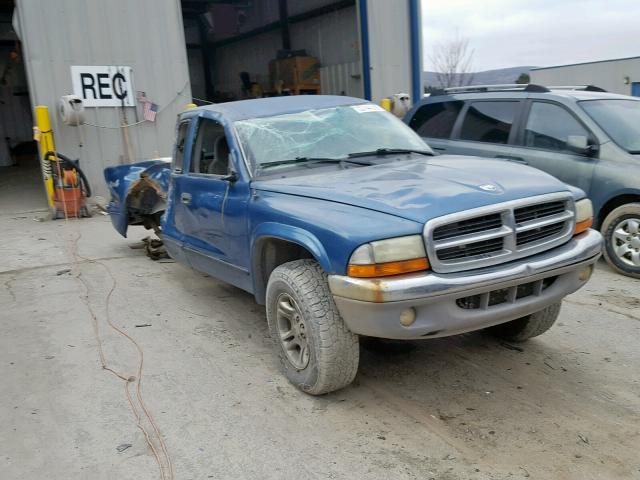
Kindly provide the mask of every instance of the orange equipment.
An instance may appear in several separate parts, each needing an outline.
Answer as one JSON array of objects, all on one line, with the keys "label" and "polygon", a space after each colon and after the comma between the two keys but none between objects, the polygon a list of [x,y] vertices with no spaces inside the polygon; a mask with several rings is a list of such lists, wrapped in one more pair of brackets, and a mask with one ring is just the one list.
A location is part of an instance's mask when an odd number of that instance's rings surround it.
[{"label": "orange equipment", "polygon": [[54,213],[54,219],[66,218],[73,217],[78,218],[90,216],[86,205],[86,198],[91,196],[91,190],[85,175],[79,167],[78,162],[74,161],[60,153],[50,151],[45,154],[45,159],[50,162],[50,169],[53,180],[53,190],[52,194]]}]

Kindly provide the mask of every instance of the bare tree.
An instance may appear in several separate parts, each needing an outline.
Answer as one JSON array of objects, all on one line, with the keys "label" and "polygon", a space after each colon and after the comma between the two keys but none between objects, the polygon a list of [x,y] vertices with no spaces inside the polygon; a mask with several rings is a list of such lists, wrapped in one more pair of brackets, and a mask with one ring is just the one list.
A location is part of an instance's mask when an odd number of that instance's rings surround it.
[{"label": "bare tree", "polygon": [[470,85],[473,81],[475,75],[472,73],[474,50],[469,47],[469,38],[461,37],[457,30],[454,38],[447,41],[436,44],[430,59],[435,70],[436,76],[441,88],[453,87]]}]

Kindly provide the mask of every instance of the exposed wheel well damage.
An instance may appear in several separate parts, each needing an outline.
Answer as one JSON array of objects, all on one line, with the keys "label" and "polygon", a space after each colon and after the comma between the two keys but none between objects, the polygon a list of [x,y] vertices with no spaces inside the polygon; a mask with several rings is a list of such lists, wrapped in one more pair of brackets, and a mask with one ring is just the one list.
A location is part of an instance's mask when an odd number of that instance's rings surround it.
[{"label": "exposed wheel well damage", "polygon": [[166,194],[158,184],[143,172],[140,179],[132,184],[127,194],[126,203],[129,225],[142,225],[148,229],[153,229],[158,235],[160,232],[160,219],[166,208]]},{"label": "exposed wheel well damage", "polygon": [[264,304],[266,293],[266,286],[270,276],[274,269],[280,265],[291,261],[303,259],[314,259],[314,256],[303,246],[294,242],[273,237],[269,237],[259,239],[255,246],[253,262],[254,282],[254,286],[256,301],[260,304]]},{"label": "exposed wheel well damage", "polygon": [[640,202],[640,195],[636,194],[623,194],[625,195],[620,195],[608,200],[601,209],[599,213],[595,227],[600,228],[608,215],[615,209],[621,206],[629,203],[633,203]]}]

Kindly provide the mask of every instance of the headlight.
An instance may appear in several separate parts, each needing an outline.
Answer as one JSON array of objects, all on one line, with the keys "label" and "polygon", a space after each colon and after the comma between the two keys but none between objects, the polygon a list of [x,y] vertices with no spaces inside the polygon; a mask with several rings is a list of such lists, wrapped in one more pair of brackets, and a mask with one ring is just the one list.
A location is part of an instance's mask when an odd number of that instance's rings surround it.
[{"label": "headlight", "polygon": [[584,199],[575,203],[576,215],[576,223],[575,228],[574,235],[580,234],[590,228],[593,224],[593,209],[592,202],[588,199]]},{"label": "headlight", "polygon": [[347,272],[348,276],[365,278],[378,277],[427,270],[429,266],[424,247],[423,239],[419,234],[367,243],[357,248],[353,253],[349,261]]}]

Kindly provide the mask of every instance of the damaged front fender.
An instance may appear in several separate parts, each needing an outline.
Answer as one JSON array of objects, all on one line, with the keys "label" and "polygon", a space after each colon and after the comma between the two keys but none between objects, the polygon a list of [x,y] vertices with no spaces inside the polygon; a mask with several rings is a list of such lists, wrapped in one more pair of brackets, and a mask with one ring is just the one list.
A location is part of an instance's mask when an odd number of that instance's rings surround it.
[{"label": "damaged front fender", "polygon": [[105,168],[104,174],[111,196],[108,208],[112,223],[117,231],[123,236],[127,236],[128,225],[142,225],[159,233],[160,218],[166,209],[167,194],[169,185],[171,160],[167,158],[145,161],[127,165],[121,165]]}]

